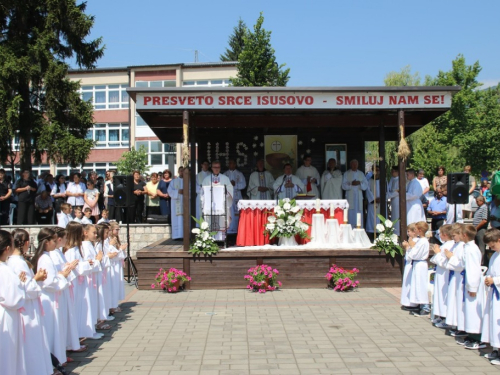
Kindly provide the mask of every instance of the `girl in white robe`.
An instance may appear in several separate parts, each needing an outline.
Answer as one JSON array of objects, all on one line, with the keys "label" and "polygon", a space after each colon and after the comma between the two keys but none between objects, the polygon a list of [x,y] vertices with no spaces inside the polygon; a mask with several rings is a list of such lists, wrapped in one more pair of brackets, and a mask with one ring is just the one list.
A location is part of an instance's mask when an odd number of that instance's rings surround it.
[{"label": "girl in white robe", "polygon": [[411,258],[409,256],[409,250],[411,246],[415,246],[419,239],[418,236],[417,229],[415,224],[409,224],[407,229],[409,240],[402,243],[406,251],[405,258],[405,265],[403,277],[401,297],[400,301],[403,309],[414,309],[418,306],[415,304],[410,302],[410,293],[411,287],[412,271],[413,271]]},{"label": "girl in white robe", "polygon": [[7,261],[8,266],[13,270],[16,275],[26,274],[25,290],[26,294],[24,308],[21,314],[24,325],[25,340],[23,345],[26,359],[26,373],[32,375],[49,375],[53,373],[53,368],[50,355],[47,337],[42,322],[42,316],[43,312],[40,298],[42,291],[37,282],[45,280],[47,276],[45,269],[39,269],[36,275],[34,274],[30,264],[24,259],[24,254],[28,249],[30,244],[29,239],[29,233],[22,229],[16,229],[13,231],[14,243],[14,251]]},{"label": "girl in white robe", "polygon": [[70,286],[67,279],[71,271],[70,267],[65,267],[62,271],[58,271],[48,252],[55,250],[56,243],[56,235],[53,229],[45,227],[41,229],[38,235],[38,246],[32,259],[31,262],[35,270],[42,269],[46,270],[47,274],[47,278],[40,282],[42,289],[42,293],[41,297],[44,314],[42,320],[44,326],[46,330],[50,352],[56,357],[59,362],[63,364],[67,362],[66,351],[66,330],[61,321],[62,311],[59,311],[59,302],[61,298],[62,291]]},{"label": "girl in white robe", "polygon": [[80,223],[74,222],[70,222],[66,228],[67,234],[67,240],[64,249],[64,254],[67,261],[72,262],[78,259],[78,264],[73,272],[78,276],[73,282],[74,306],[76,314],[77,331],[80,338],[84,337],[94,339],[100,339],[104,335],[96,333],[94,324],[92,320],[89,292],[88,288],[87,277],[92,271],[93,261],[84,260],[81,249],[83,236],[83,227]]},{"label": "girl in white robe", "polygon": [[411,247],[407,253],[408,258],[411,259],[412,265],[412,276],[410,284],[410,301],[411,303],[420,305],[420,314],[423,315],[430,312],[428,294],[428,265],[427,261],[429,254],[429,243],[425,235],[428,229],[428,224],[425,222],[417,222],[416,224],[417,232],[420,238],[416,244],[412,247]]},{"label": "girl in white robe", "polygon": [[112,261],[112,266],[114,270],[113,289],[113,295],[112,297],[114,302],[113,304],[117,307],[113,307],[114,312],[119,312],[122,310],[119,307],[119,302],[125,299],[124,280],[124,261],[126,257],[125,251],[127,248],[127,244],[121,244],[119,237],[119,224],[115,222],[111,223],[109,238],[110,251],[118,253],[118,254]]},{"label": "girl in white robe", "polygon": [[59,271],[61,271],[66,267],[70,267],[72,271],[68,277],[69,287],[62,292],[59,302],[59,309],[62,314],[62,321],[67,333],[67,338],[66,347],[68,351],[77,352],[83,352],[88,348],[84,345],[80,345],[76,316],[74,294],[74,285],[77,275],[74,270],[78,265],[79,261],[75,260],[68,262],[63,252],[63,249],[66,243],[66,229],[56,227],[55,229],[57,237],[56,248],[54,251],[50,252],[50,256]]},{"label": "girl in white robe", "polygon": [[489,267],[484,282],[487,289],[482,325],[481,341],[489,343],[493,347],[494,355],[488,355],[488,358],[493,359],[492,364],[500,365],[500,360],[498,360],[498,350],[500,347],[500,324],[497,323],[500,316],[500,258],[499,254],[500,250],[500,231],[497,229],[490,229],[485,232],[484,241],[494,253],[490,258]]},{"label": "girl in white robe", "polygon": [[464,315],[463,312],[463,286],[462,282],[463,278],[462,272],[464,268],[463,260],[464,256],[464,250],[463,243],[461,240],[461,224],[454,224],[452,228],[452,236],[455,243],[450,252],[444,252],[448,260],[446,267],[450,272],[447,300],[447,308],[446,325],[457,327],[459,323],[463,324]]},{"label": "girl in white robe", "polygon": [[430,261],[436,265],[436,270],[434,280],[433,307],[433,311],[435,318],[433,323],[439,323],[444,320],[447,314],[447,306],[446,304],[448,291],[449,271],[446,266],[448,259],[445,255],[445,250],[451,250],[454,244],[454,242],[451,237],[451,225],[443,225],[440,229],[440,238],[443,243],[441,246],[435,244],[433,248],[435,254]]},{"label": "girl in white robe", "polygon": [[97,238],[97,232],[95,226],[91,224],[87,225],[84,225],[83,230],[82,252],[84,260],[92,260],[93,264],[91,274],[87,276],[87,280],[89,293],[89,300],[91,308],[91,316],[93,324],[97,325],[101,317],[99,310],[99,306],[104,306],[104,298],[102,292],[102,272],[101,261],[103,256],[102,252],[97,253],[94,247],[93,243]]},{"label": "girl in white robe", "polygon": [[0,368],[3,374],[27,375],[25,364],[26,360],[25,355],[25,337],[23,334],[23,325],[21,312],[24,307],[25,301],[25,283],[27,280],[26,275],[23,271],[18,277],[6,263],[7,259],[11,254],[14,248],[11,234],[4,230],[0,230],[0,334]]},{"label": "girl in white robe", "polygon": [[109,235],[109,224],[103,223],[96,226],[98,234],[98,241],[96,244],[95,248],[97,252],[103,251],[103,257],[101,262],[102,270],[102,288],[104,299],[104,305],[99,307],[99,311],[102,315],[101,319],[106,320],[114,320],[114,316],[109,315],[111,308],[112,300],[111,296],[112,292],[111,269],[111,260],[119,254],[113,253],[109,251],[109,242],[105,242]]}]

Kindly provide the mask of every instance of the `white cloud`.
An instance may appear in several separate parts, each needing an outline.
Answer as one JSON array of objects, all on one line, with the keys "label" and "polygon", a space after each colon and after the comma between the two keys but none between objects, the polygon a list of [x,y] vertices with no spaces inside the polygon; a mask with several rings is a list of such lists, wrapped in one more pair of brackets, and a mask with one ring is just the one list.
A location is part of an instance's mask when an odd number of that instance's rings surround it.
[{"label": "white cloud", "polygon": [[498,79],[490,79],[480,80],[483,86],[480,87],[480,89],[485,89],[491,87],[496,86],[500,83],[500,79],[496,78]]}]

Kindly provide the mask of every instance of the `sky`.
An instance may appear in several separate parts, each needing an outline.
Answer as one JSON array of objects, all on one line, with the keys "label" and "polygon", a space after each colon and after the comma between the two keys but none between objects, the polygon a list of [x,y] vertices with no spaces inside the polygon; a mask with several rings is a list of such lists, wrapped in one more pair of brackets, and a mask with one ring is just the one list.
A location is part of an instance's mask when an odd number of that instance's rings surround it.
[{"label": "sky", "polygon": [[240,18],[252,29],[261,11],[264,17],[264,29],[271,32],[271,45],[275,49],[276,61],[290,69],[288,86],[382,86],[385,75],[409,65],[413,73],[418,72],[423,79],[427,75],[434,77],[440,71],[450,71],[452,61],[462,53],[469,65],[479,60],[482,70],[478,79],[487,86],[496,85],[500,80],[500,23],[497,18],[500,13],[500,0],[465,1],[461,0],[421,0],[415,1],[393,0],[266,0],[243,1],[239,0],[192,0],[188,1],[146,0],[87,0],[87,14],[95,16],[95,23],[90,38],[102,37],[106,47],[104,57],[98,61],[98,67],[123,67],[133,65],[168,64],[194,62],[197,49],[199,62],[217,62],[228,46],[228,39]]}]

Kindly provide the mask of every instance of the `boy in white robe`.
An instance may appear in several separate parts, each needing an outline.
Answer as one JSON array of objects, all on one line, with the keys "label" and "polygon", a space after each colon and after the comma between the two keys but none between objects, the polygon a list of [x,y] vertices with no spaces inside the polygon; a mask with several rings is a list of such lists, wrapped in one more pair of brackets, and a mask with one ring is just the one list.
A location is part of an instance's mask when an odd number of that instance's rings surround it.
[{"label": "boy in white robe", "polygon": [[401,307],[402,310],[409,311],[418,310],[418,305],[410,302],[410,294],[412,274],[413,269],[412,264],[411,258],[409,256],[409,249],[415,246],[419,240],[416,225],[411,223],[407,228],[407,232],[409,239],[403,243],[403,247],[404,247],[406,251],[405,256],[405,263],[402,286],[401,297],[400,301],[402,306]]},{"label": "boy in white robe", "polygon": [[462,237],[464,244],[465,285],[464,290],[464,325],[457,328],[468,333],[468,337],[464,340],[464,348],[474,350],[485,348],[486,344],[480,341],[481,326],[481,322],[483,314],[484,302],[484,288],[480,288],[482,275],[481,266],[482,254],[478,247],[474,241],[477,231],[475,227],[469,224],[463,226]]},{"label": "boy in white robe", "polygon": [[496,229],[490,229],[485,232],[484,238],[484,242],[495,253],[490,257],[489,267],[484,282],[487,289],[482,324],[481,341],[489,343],[492,347],[493,351],[484,355],[484,357],[491,360],[491,364],[496,365],[500,365],[499,353],[500,343],[500,326],[498,322],[500,315],[500,258],[499,254],[500,250],[500,230]]},{"label": "boy in white robe", "polygon": [[342,172],[337,168],[337,164],[335,159],[332,158],[328,160],[327,168],[324,172],[321,178],[321,193],[322,199],[327,200],[338,200],[343,199],[342,180]]},{"label": "boy in white robe", "polygon": [[[445,256],[449,259],[445,266],[449,271],[449,279],[447,301],[447,309],[446,324],[442,328],[456,327],[463,322],[464,317],[463,308],[463,282],[464,256],[464,244],[462,241],[462,234],[461,224],[452,224],[452,236],[455,243],[451,250],[445,250]],[[455,332],[454,331],[450,333],[455,336]]]},{"label": "boy in white robe", "polygon": [[[201,217],[201,194],[202,186],[204,179],[212,173],[209,170],[209,165],[208,161],[205,160],[201,165],[202,166],[202,170],[196,175],[196,195],[197,193],[196,200],[196,218],[199,220]],[[197,222],[196,224],[197,228],[199,225]]]},{"label": "boy in white robe", "polygon": [[433,249],[435,254],[430,261],[436,265],[436,270],[434,279],[433,308],[434,318],[432,323],[437,324],[445,320],[447,313],[447,307],[446,303],[448,291],[449,270],[446,267],[448,260],[444,253],[445,248],[449,250],[453,247],[454,243],[451,236],[452,234],[452,229],[451,225],[442,225],[439,231],[442,245],[434,244]]},{"label": "boy in white robe", "polygon": [[417,232],[419,239],[417,243],[408,250],[407,257],[411,260],[412,266],[412,272],[410,286],[410,303],[417,305],[419,305],[419,311],[413,311],[412,314],[417,315],[426,315],[430,313],[430,309],[428,295],[428,265],[427,261],[429,254],[429,243],[425,235],[428,229],[428,225],[427,222],[417,222],[416,225]]}]

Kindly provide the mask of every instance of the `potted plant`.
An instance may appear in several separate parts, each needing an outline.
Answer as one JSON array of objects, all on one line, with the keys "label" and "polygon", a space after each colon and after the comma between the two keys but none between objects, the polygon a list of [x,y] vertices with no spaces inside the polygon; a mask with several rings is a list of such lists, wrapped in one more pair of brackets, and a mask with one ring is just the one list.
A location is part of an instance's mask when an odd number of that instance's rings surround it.
[{"label": "potted plant", "polygon": [[168,270],[163,270],[161,267],[155,278],[156,283],[153,283],[151,286],[152,290],[158,287],[169,293],[174,293],[179,291],[184,290],[184,283],[192,279],[184,272],[175,268],[171,268]]},{"label": "potted plant", "polygon": [[264,293],[267,291],[273,291],[281,287],[282,283],[279,281],[277,281],[277,275],[279,275],[279,271],[267,265],[263,264],[249,269],[248,274],[243,277],[248,280],[249,284],[247,285],[247,289],[250,289],[255,292]]},{"label": "potted plant", "polygon": [[371,248],[379,251],[379,253],[383,252],[387,255],[389,255],[394,259],[398,254],[402,256],[403,254],[403,249],[399,244],[399,240],[398,236],[394,232],[394,225],[398,220],[392,221],[383,217],[380,213],[378,216],[381,222],[376,225],[376,229],[379,234],[375,241],[374,245]]},{"label": "potted plant", "polygon": [[295,199],[284,198],[278,202],[278,205],[274,207],[273,213],[268,218],[265,228],[264,235],[270,235],[270,239],[277,237],[279,238],[279,245],[289,245],[287,246],[298,245],[294,238],[297,234],[302,238],[309,238],[307,231],[309,226],[310,225],[301,221],[303,212],[297,205]]},{"label": "potted plant", "polygon": [[355,268],[351,270],[347,270],[334,264],[333,264],[329,271],[325,276],[329,282],[327,287],[337,291],[349,291],[354,289],[359,286],[359,281],[353,279],[357,276],[359,270]]},{"label": "potted plant", "polygon": [[194,255],[204,254],[205,256],[210,255],[214,255],[218,253],[219,247],[216,243],[214,237],[217,232],[209,232],[209,225],[203,218],[197,219],[194,217],[192,218],[199,224],[199,228],[193,228],[191,232],[195,234],[195,237],[190,247],[189,252]]}]

